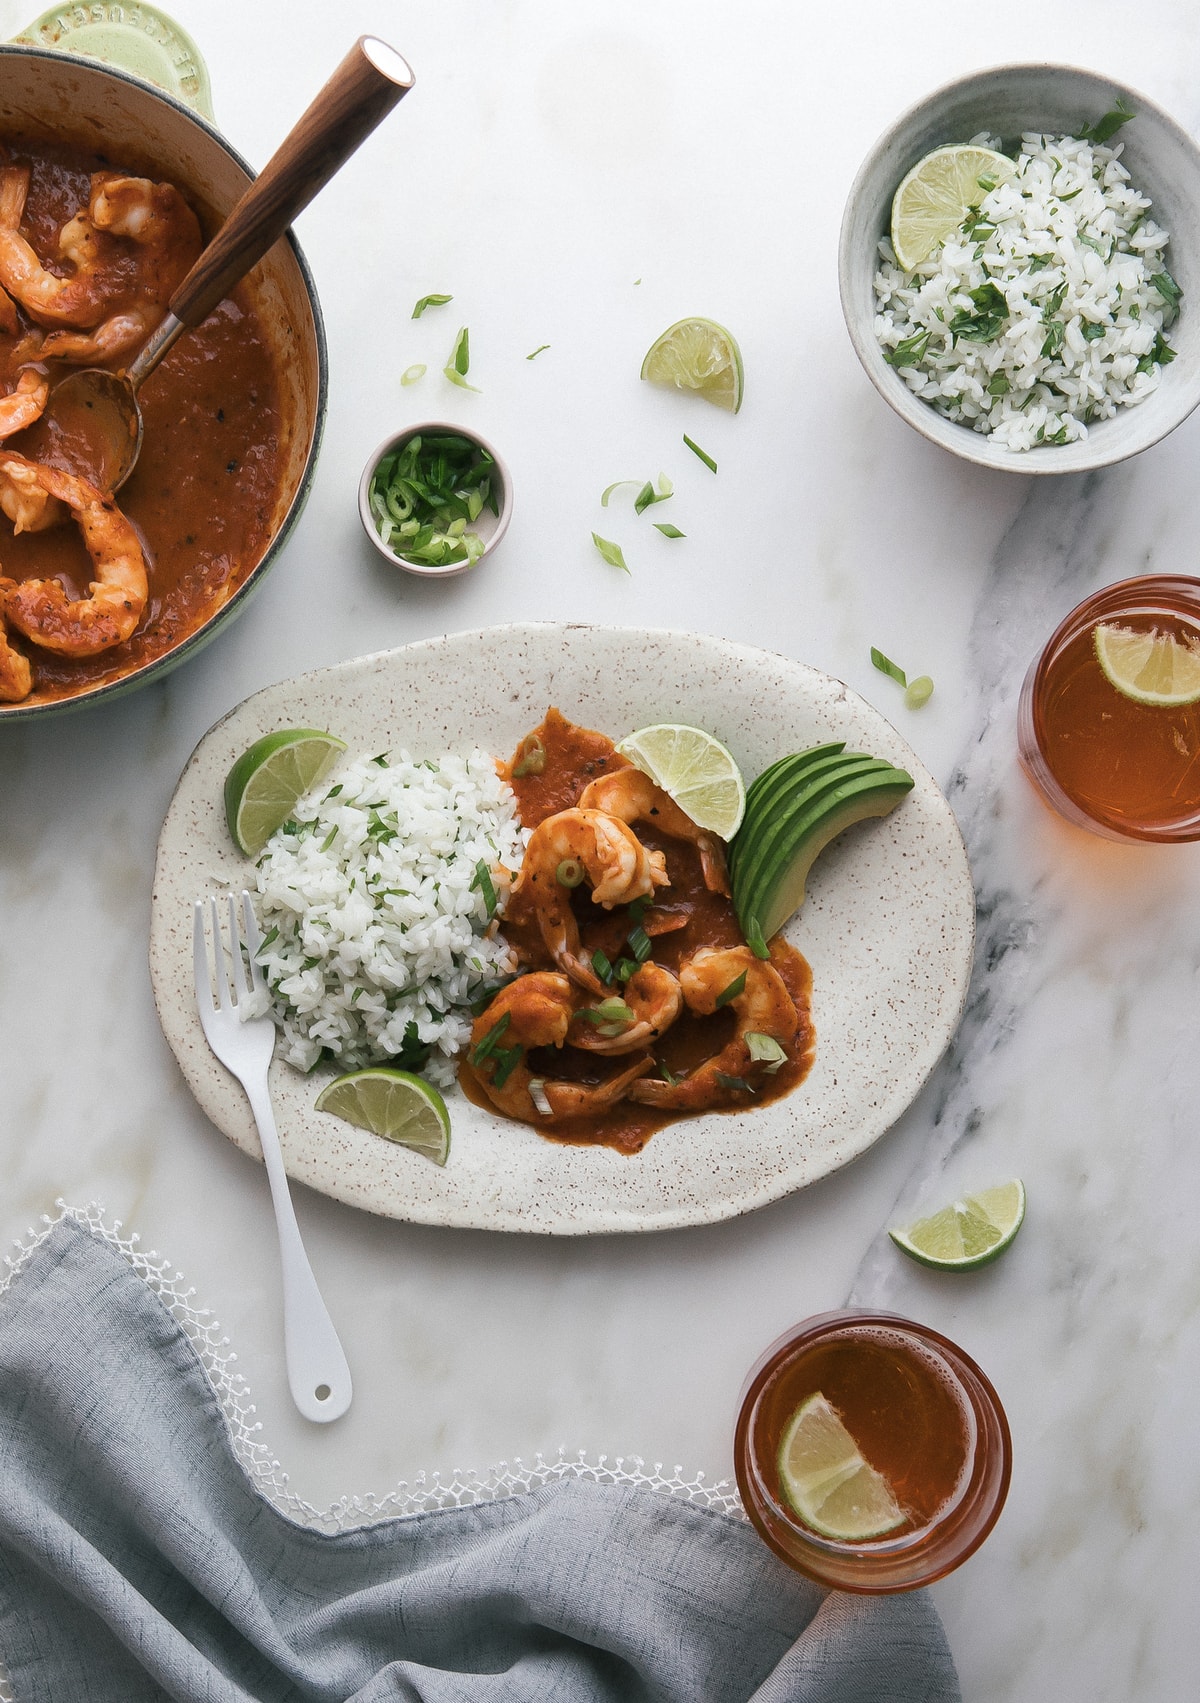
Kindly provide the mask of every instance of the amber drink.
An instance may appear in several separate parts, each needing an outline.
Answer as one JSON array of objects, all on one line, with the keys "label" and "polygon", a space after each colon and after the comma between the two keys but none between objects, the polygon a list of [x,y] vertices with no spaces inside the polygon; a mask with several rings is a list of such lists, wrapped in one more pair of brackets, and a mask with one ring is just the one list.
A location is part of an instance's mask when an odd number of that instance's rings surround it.
[{"label": "amber drink", "polygon": [[1168,636],[1187,649],[1200,648],[1200,579],[1180,576],[1144,576],[1109,586],[1077,607],[1063,621],[1029,671],[1021,694],[1018,734],[1021,763],[1046,800],[1067,819],[1108,838],[1172,843],[1200,838],[1200,701],[1168,704],[1141,702],[1118,689],[1104,672],[1097,653],[1096,634],[1099,626]]},{"label": "amber drink", "polygon": [[[1006,1498],[1011,1468],[1011,1444],[1007,1421],[993,1387],[975,1363],[951,1341],[924,1326],[891,1314],[846,1310],[810,1318],[770,1347],[749,1375],[735,1433],[735,1468],[744,1507],[766,1543],[789,1564],[826,1586],[862,1593],[887,1593],[917,1588],[945,1575],[972,1554],[993,1527]],[[798,1509],[781,1458],[799,1415],[815,1403],[831,1410],[893,1507],[888,1528],[871,1537],[840,1538],[815,1528]]]}]

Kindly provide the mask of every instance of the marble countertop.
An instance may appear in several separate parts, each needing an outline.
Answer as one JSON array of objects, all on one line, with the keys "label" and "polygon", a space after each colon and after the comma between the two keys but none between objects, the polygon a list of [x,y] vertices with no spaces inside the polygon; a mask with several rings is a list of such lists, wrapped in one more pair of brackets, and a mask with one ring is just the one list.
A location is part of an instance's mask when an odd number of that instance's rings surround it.
[{"label": "marble countertop", "polygon": [[[414,65],[416,89],[296,224],[323,303],[330,355],[329,421],[309,506],[258,599],[219,641],[164,681],[96,712],[0,729],[0,1235],[8,1246],[56,1204],[95,1201],[178,1268],[222,1321],[293,1491],[319,1506],[418,1477],[577,1449],[727,1477],[739,1385],[759,1350],[795,1320],[850,1300],[910,1314],[953,1336],[985,1366],[1007,1404],[1016,1449],[1012,1496],[989,1543],[935,1592],[971,1703],[1187,1698],[1200,1680],[1190,1623],[1200,1546],[1200,1466],[1194,1445],[1200,1342],[1200,1159],[1188,1106],[1200,1083],[1194,999],[1200,958],[1200,851],[1114,845],[1066,826],[1040,803],[1016,766],[1015,705],[1025,667],[1062,615],[1092,589],[1132,572],[1194,572],[1200,415],[1140,459],[1097,476],[1038,481],[962,465],[919,438],[884,407],[856,363],[838,309],[835,244],[845,193],[868,145],[899,111],[948,77],[1003,59],[1061,59],[1113,71],[1200,131],[1200,42],[1184,9],[1160,0],[1130,10],[1109,0],[1012,1],[1004,8],[786,6],[782,0],[614,0],[598,11],[533,0],[314,5],[173,0],[209,63],[218,125],[260,165],[359,32],[383,33]],[[782,652],[844,679],[894,721],[943,786],[964,831],[979,900],[979,949],[965,1023],[930,1084],[895,1128],[851,1168],[739,1221],[669,1234],[572,1240],[433,1230],[374,1218],[297,1189],[301,1229],[356,1375],[355,1406],[329,1430],[310,1427],[293,1412],[284,1380],[274,1234],[265,1176],[207,1124],[158,1031],[145,958],[155,841],[180,770],[208,726],[258,686],[369,651],[516,618],[689,628]],[[393,428],[433,416],[481,429],[508,458],[517,498],[508,538],[476,573],[435,585],[390,572],[360,535],[354,492],[365,457]],[[1015,1174],[1030,1191],[1027,1226],[1003,1262],[962,1279],[921,1271],[892,1249],[885,1226]],[[746,403],[736,419],[638,383],[641,354],[664,325],[694,312],[730,325],[746,357]],[[605,485],[665,470],[677,483],[670,516],[689,536],[673,543],[598,501]],[[872,644],[938,685],[916,714],[868,660]],[[474,395],[450,388],[440,373],[458,325],[470,325]],[[628,576],[599,559],[593,529],[625,544]],[[429,291],[453,292],[453,306],[410,320],[412,302]],[[680,445],[687,430],[720,462],[716,479]],[[0,0],[0,36],[29,21],[24,8]],[[429,372],[406,390],[399,374],[419,361]]]}]

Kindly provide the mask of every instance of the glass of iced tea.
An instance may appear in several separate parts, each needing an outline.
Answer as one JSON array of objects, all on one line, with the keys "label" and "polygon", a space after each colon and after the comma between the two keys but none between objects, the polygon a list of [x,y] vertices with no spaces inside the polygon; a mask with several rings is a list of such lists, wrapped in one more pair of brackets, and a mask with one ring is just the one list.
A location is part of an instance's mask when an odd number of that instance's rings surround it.
[{"label": "glass of iced tea", "polygon": [[991,1530],[1003,1506],[1011,1474],[1011,1439],[996,1391],[976,1364],[955,1343],[922,1325],[889,1313],[848,1310],[811,1317],[772,1345],[753,1368],[745,1388],[735,1434],[735,1470],[743,1504],[763,1539],[788,1563],[825,1586],[861,1593],[889,1593],[917,1588],[944,1576],[972,1554]]},{"label": "glass of iced tea", "polygon": [[1200,838],[1200,579],[1180,576],[1143,576],[1113,584],[1083,602],[1066,617],[1030,669],[1023,686],[1017,719],[1021,763],[1046,800],[1068,820],[1109,838],[1172,843]]}]

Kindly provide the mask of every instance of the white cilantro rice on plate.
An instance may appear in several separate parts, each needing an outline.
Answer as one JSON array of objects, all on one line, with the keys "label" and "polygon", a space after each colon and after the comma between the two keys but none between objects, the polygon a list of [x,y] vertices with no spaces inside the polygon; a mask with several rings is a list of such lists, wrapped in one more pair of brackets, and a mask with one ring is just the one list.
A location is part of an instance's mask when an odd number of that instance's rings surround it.
[{"label": "white cilantro rice on plate", "polygon": [[[875,332],[888,360],[915,393],[951,419],[967,425],[1014,451],[1086,439],[1088,425],[1145,399],[1159,384],[1162,366],[1175,357],[1162,334],[1175,318],[1180,292],[1164,266],[1168,235],[1149,218],[1150,200],[1132,187],[1120,161],[1121,149],[1071,137],[1023,136],[1014,177],[984,193],[960,230],[911,274],[900,271],[889,242],[880,243]],[[995,138],[977,137],[971,140],[996,148]]]},{"label": "white cilantro rice on plate", "polygon": [[307,798],[268,843],[258,861],[258,911],[265,939],[259,955],[282,1036],[278,1055],[304,1071],[331,1055],[342,1070],[410,1058],[412,1042],[433,1048],[422,1073],[442,1087],[455,1080],[454,1058],[469,1041],[472,1003],[515,971],[516,962],[489,914],[505,886],[503,871],[519,869],[526,835],[517,822],[514,796],[486,751],[467,754],[417,762],[408,755],[347,760]]}]

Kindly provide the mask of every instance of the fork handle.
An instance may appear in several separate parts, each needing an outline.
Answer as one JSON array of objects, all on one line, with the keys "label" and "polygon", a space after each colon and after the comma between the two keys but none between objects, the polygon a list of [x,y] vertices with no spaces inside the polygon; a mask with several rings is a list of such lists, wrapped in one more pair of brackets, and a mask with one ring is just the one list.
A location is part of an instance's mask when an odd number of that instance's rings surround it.
[{"label": "fork handle", "polygon": [[286,1368],[290,1390],[296,1406],[305,1418],[322,1424],[338,1419],[350,1407],[353,1390],[348,1363],[312,1271],[297,1225],[268,1089],[246,1087],[259,1133],[276,1219],[281,1260]]}]

